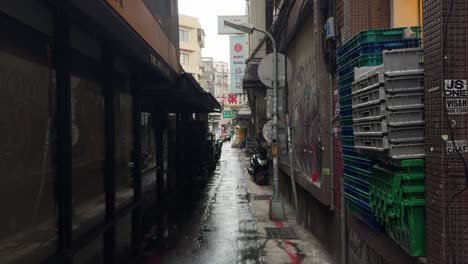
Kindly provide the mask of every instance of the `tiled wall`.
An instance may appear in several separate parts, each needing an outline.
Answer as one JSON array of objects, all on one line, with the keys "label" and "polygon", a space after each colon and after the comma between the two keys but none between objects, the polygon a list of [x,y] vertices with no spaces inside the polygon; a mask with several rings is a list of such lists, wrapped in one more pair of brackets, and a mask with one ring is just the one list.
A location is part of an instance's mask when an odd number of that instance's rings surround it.
[{"label": "tiled wall", "polygon": [[[441,137],[448,134],[449,139],[466,140],[468,136],[467,129],[467,115],[446,115],[442,86],[443,79],[468,79],[468,2],[464,0],[455,0],[448,28],[446,46],[445,76],[441,76],[442,68],[442,52],[441,47],[445,22],[451,1],[427,0],[424,3],[424,22],[426,103],[426,177],[427,255],[428,263],[450,263],[450,256],[452,251],[454,263],[468,263],[468,242],[467,238],[468,226],[468,191],[461,194],[449,205],[448,201],[460,190],[465,186],[464,169],[460,159],[457,154],[447,154],[446,143]],[[452,130],[453,137],[448,129],[448,123],[456,125]],[[468,161],[468,155],[463,154],[464,158]]]}]

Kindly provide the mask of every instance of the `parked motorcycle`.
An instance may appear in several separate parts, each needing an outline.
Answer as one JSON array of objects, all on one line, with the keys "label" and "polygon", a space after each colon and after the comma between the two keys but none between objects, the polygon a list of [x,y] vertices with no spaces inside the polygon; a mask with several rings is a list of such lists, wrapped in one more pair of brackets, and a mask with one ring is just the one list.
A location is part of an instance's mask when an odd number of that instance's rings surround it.
[{"label": "parked motorcycle", "polygon": [[269,175],[268,171],[269,165],[269,161],[267,155],[267,150],[257,147],[251,151],[252,154],[250,158],[250,165],[248,169],[249,174],[253,177],[254,182],[258,185],[266,185],[268,182]]},{"label": "parked motorcycle", "polygon": [[215,158],[218,162],[219,161],[221,156],[222,150],[223,140],[220,140],[220,139],[216,141],[215,148]]}]

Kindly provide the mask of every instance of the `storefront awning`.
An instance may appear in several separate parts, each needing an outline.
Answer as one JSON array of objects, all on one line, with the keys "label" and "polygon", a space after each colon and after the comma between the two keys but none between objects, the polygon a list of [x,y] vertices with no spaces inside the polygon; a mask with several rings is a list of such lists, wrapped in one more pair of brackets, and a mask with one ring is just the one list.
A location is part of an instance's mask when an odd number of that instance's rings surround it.
[{"label": "storefront awning", "polygon": [[190,73],[182,73],[174,84],[170,85],[163,85],[159,83],[152,84],[156,87],[145,88],[142,95],[143,97],[144,103],[149,109],[153,105],[162,105],[170,112],[176,113],[177,112],[202,113],[220,112],[222,107],[213,95],[203,89],[193,77]]}]

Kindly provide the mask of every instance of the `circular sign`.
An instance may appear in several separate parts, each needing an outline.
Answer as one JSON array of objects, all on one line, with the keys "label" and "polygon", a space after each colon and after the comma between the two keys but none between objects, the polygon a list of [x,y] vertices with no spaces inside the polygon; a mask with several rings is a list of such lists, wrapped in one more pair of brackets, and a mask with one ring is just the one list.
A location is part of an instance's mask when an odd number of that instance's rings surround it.
[{"label": "circular sign", "polygon": [[234,51],[238,53],[240,53],[243,49],[243,48],[242,44],[241,44],[238,43],[234,45]]},{"label": "circular sign", "polygon": [[[274,64],[273,59],[273,53],[269,53],[266,57],[262,59],[258,68],[258,74],[259,78],[264,85],[268,87],[273,88],[273,82],[274,78],[273,73],[274,69],[273,68]],[[278,88],[284,87],[286,83],[286,72],[287,74],[287,79],[290,80],[292,76],[293,72],[292,64],[286,57],[284,54],[279,53],[277,54],[278,76]]]}]

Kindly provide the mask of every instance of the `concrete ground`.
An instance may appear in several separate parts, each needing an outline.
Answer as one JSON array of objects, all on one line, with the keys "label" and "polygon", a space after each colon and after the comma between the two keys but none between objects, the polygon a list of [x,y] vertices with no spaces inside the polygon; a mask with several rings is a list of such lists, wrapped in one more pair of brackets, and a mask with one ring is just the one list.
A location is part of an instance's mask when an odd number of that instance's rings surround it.
[{"label": "concrete ground", "polygon": [[[269,200],[254,200],[253,198],[251,202],[256,220],[256,224],[258,235],[258,239],[260,246],[260,252],[262,263],[268,263],[277,264],[290,263],[297,264],[301,263],[316,264],[334,264],[335,262],[329,254],[325,250],[318,240],[312,235],[310,231],[301,226],[296,224],[295,212],[292,206],[285,200],[285,204],[286,220],[280,221],[273,221],[269,220]],[[246,169],[249,164],[249,159],[243,152],[238,151],[239,158],[242,162],[244,167],[244,177],[249,178],[247,187],[251,197],[258,195],[273,195],[272,184],[261,186],[256,185],[252,180]],[[290,239],[274,240],[266,238],[265,229],[269,227],[278,227],[293,228],[299,239]]]},{"label": "concrete ground", "polygon": [[[146,263],[169,263],[212,263],[216,264],[231,263],[245,263],[249,264],[262,263],[277,264],[292,263],[297,264],[302,263],[321,264],[334,263],[332,259],[309,231],[300,226],[296,225],[293,211],[290,205],[286,203],[287,220],[283,221],[270,221],[268,217],[269,205],[269,200],[254,200],[255,195],[272,195],[272,186],[257,186],[251,179],[247,172],[248,160],[242,152],[225,144],[220,162],[214,174],[209,180],[202,196],[193,201],[187,201],[191,208],[190,215],[185,216],[177,228],[178,237],[174,247],[147,251]],[[265,227],[288,227],[293,228],[299,239],[267,239]]]}]

